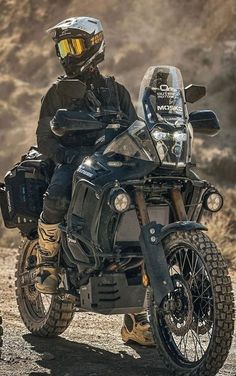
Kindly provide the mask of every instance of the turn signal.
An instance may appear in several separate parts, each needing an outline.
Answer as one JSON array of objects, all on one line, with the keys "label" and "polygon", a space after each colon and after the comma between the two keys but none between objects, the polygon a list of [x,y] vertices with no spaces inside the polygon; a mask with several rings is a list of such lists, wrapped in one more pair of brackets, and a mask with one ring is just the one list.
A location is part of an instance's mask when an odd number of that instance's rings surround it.
[{"label": "turn signal", "polygon": [[149,279],[146,273],[142,275],[142,282],[144,287],[147,287],[149,284]]}]

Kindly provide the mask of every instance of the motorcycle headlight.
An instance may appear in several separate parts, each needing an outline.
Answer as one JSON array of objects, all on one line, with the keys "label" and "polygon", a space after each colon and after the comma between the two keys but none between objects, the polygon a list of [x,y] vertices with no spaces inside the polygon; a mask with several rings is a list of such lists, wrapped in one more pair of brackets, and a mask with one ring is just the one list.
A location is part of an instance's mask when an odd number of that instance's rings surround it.
[{"label": "motorcycle headlight", "polygon": [[156,141],[168,140],[170,137],[171,136],[170,133],[158,131],[159,130],[155,130],[151,132],[152,138]]},{"label": "motorcycle headlight", "polygon": [[129,194],[122,188],[113,188],[109,194],[108,203],[112,210],[113,210],[119,213],[122,213],[129,209],[131,201]]},{"label": "motorcycle headlight", "polygon": [[187,134],[180,131],[176,131],[175,133],[174,131],[173,138],[176,142],[182,142],[187,141]]},{"label": "motorcycle headlight", "polygon": [[182,142],[187,140],[187,134],[181,131],[177,131],[173,133],[164,132],[156,130],[153,130],[151,133],[153,139],[156,141],[172,140],[175,142]]},{"label": "motorcycle headlight", "polygon": [[209,211],[213,212],[217,212],[222,208],[223,204],[223,198],[221,194],[217,191],[210,191],[208,192],[207,192],[204,198],[203,205],[204,208]]}]

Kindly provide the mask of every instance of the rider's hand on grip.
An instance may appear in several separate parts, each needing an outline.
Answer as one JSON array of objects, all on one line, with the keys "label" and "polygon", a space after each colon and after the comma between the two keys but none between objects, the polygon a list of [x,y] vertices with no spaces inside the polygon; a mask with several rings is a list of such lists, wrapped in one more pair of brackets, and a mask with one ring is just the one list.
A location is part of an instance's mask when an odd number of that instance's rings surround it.
[{"label": "rider's hand on grip", "polygon": [[72,149],[69,149],[65,151],[64,156],[64,161],[62,161],[66,164],[74,164],[76,165],[81,163],[81,159],[82,159],[81,153],[77,151]]}]

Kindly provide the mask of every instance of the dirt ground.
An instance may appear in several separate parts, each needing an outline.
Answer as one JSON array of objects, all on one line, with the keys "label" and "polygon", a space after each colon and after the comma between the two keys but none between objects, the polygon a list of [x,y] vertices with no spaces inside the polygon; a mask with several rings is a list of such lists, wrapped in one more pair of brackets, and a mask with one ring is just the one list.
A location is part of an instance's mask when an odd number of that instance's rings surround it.
[{"label": "dirt ground", "polygon": [[[48,375],[57,376],[98,376],[102,375],[125,376],[167,376],[168,374],[157,357],[155,349],[149,349],[137,346],[130,347],[123,344],[120,335],[120,329],[122,322],[122,316],[112,316],[108,317],[87,313],[77,313],[72,323],[63,335],[55,339],[45,339],[32,336],[24,326],[19,316],[15,298],[14,283],[14,273],[16,250],[3,248],[0,252],[0,279],[1,283],[0,290],[0,308],[2,312],[4,327],[4,342],[0,367],[0,376],[44,376]],[[234,342],[229,356],[224,366],[218,375],[225,376],[236,376],[236,334],[235,332]],[[234,283],[234,290],[236,293],[236,272],[231,272]]]}]

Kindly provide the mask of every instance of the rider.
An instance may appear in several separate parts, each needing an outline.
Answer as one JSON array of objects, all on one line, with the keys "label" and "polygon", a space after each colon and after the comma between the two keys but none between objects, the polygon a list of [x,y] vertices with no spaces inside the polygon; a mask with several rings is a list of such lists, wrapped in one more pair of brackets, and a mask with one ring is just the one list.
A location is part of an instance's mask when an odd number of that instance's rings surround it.
[{"label": "rider", "polygon": [[[91,133],[87,134],[83,132],[67,135],[59,138],[52,133],[50,126],[50,122],[58,109],[63,108],[81,110],[88,110],[99,105],[104,108],[112,108],[125,114],[130,124],[137,119],[137,115],[128,92],[123,85],[116,82],[113,77],[103,77],[97,68],[97,64],[104,60],[105,45],[102,26],[99,20],[88,17],[75,17],[65,20],[49,29],[55,44],[57,54],[66,74],[53,83],[43,98],[37,131],[37,139],[39,151],[54,161],[56,165],[50,184],[44,197],[43,210],[41,214],[38,227],[39,245],[37,260],[40,265],[36,286],[40,292],[52,294],[57,291],[58,283],[58,277],[56,265],[60,244],[60,230],[58,226],[63,219],[68,209],[71,197],[72,181],[73,173],[86,155],[93,153],[95,140],[98,139],[96,131],[91,138]],[[126,315],[122,329],[122,338],[126,342],[130,339],[144,345],[153,345],[153,339],[145,313],[136,315]],[[70,79],[80,79],[87,87],[85,96],[80,100],[75,101],[59,90],[59,81]]]}]

